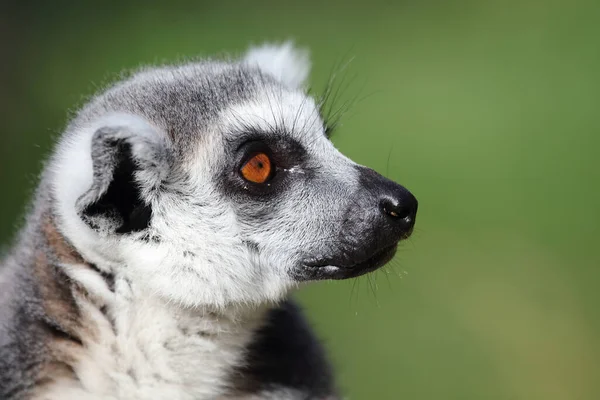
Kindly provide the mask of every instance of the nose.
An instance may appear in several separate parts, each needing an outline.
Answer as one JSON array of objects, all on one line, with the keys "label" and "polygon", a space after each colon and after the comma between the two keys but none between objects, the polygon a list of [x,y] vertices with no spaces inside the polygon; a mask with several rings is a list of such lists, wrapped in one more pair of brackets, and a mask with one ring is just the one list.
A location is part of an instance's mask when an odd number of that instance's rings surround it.
[{"label": "nose", "polygon": [[379,208],[380,221],[389,229],[389,233],[393,236],[399,235],[401,238],[409,236],[414,228],[418,206],[418,202],[414,195],[404,187],[384,177],[371,169],[360,166],[359,170],[361,185],[369,193],[368,200],[371,205]]},{"label": "nose", "polygon": [[398,185],[399,190],[395,190],[393,195],[387,194],[381,197],[379,204],[380,210],[391,223],[398,225],[401,229],[407,233],[411,232],[414,226],[415,222],[418,205],[416,198],[406,189]]}]

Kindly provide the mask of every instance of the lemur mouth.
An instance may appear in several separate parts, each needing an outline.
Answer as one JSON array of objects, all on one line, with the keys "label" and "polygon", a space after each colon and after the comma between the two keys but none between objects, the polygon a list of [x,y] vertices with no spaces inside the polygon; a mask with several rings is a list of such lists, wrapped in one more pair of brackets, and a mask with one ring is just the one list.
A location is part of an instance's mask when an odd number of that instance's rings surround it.
[{"label": "lemur mouth", "polygon": [[353,264],[333,259],[322,260],[305,264],[302,269],[299,278],[303,280],[339,279],[346,279],[360,276],[373,271],[384,265],[393,258],[397,250],[397,242],[395,244],[385,247],[376,251],[372,256],[365,260]]}]

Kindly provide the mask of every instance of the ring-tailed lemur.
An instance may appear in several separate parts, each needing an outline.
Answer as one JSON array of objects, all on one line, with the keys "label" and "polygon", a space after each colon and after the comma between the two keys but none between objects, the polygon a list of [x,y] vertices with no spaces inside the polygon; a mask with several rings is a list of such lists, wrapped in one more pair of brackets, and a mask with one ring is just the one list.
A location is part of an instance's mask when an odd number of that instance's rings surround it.
[{"label": "ring-tailed lemur", "polygon": [[418,202],[405,188],[346,158],[328,140],[318,104],[301,89],[310,69],[307,55],[288,44],[256,47],[236,61],[208,61],[143,70],[94,97],[71,121],[43,173],[29,217],[13,249],[5,256],[0,276],[0,399],[336,399],[336,389],[324,353],[297,307],[285,297],[290,289],[305,281],[352,278],[371,271],[391,260],[399,240],[411,235]]}]

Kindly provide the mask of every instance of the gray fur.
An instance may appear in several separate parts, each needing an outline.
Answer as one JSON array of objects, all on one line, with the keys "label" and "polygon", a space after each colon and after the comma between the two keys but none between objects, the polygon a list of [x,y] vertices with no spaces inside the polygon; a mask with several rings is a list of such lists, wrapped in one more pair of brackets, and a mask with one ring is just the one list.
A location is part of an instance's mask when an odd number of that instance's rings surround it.
[{"label": "gray fur", "polygon": [[144,117],[168,133],[174,153],[179,156],[186,154],[189,145],[201,139],[202,132],[198,128],[206,125],[217,117],[219,112],[231,105],[250,99],[259,89],[280,90],[277,83],[270,77],[261,73],[257,68],[243,66],[238,63],[226,63],[209,60],[180,66],[168,66],[160,68],[148,68],[137,73],[130,78],[114,86],[85,106],[67,131],[76,135],[76,127],[112,112],[126,112]]}]

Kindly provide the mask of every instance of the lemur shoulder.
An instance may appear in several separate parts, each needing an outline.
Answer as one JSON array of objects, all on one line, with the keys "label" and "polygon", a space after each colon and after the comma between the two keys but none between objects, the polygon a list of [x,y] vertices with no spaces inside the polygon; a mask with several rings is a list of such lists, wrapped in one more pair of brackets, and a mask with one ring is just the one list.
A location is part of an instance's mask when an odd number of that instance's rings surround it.
[{"label": "lemur shoulder", "polygon": [[318,103],[302,89],[310,69],[307,54],[287,43],[251,48],[242,58],[144,69],[97,95],[79,111],[65,130],[43,172],[25,224],[3,261],[0,271],[0,399],[171,399],[337,399],[339,395],[325,353],[296,305],[287,296],[301,282],[351,278],[371,271],[390,261],[400,240],[411,235],[418,203],[405,188],[346,158],[329,142]]}]

